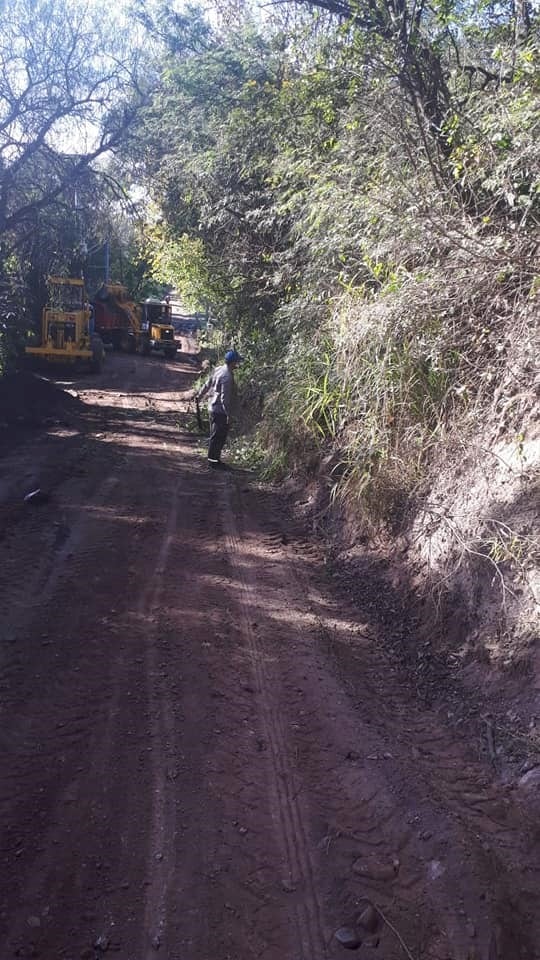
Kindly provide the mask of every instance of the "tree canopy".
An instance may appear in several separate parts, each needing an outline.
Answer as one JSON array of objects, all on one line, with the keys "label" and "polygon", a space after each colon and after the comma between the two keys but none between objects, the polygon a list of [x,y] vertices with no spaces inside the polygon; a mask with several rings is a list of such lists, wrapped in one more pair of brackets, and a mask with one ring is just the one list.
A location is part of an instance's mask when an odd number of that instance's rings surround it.
[{"label": "tree canopy", "polygon": [[343,448],[340,489],[371,490],[397,467],[396,489],[414,482],[412,467],[427,453],[430,435],[474,398],[484,397],[496,373],[517,302],[525,303],[536,281],[540,182],[538,145],[538,22],[527,4],[424,3],[388,0],[381,2],[302,1],[264,16],[247,13],[208,20],[194,7],[177,16],[164,4],[153,17],[145,13],[145,28],[164,44],[159,92],[144,112],[130,144],[131,163],[151,189],[155,211],[148,252],[162,276],[206,302],[264,368],[271,435],[290,463],[304,463],[329,440]]},{"label": "tree canopy", "polygon": [[[341,447],[340,490],[370,491],[396,470],[396,490],[413,483],[415,469],[430,448],[430,437],[458,411],[486,397],[508,348],[508,329],[536,291],[540,180],[538,14],[525,2],[481,4],[443,0],[428,4],[414,0],[303,0],[259,9],[223,2],[209,17],[201,8],[140,0],[133,6],[126,49],[117,46],[119,32],[106,18],[98,30],[87,8],[45,0],[30,5],[30,0],[10,0],[14,18],[4,26],[0,139],[4,274],[15,267],[23,279],[46,272],[36,244],[44,229],[54,232],[66,264],[74,260],[78,230],[95,249],[121,220],[132,245],[123,253],[139,283],[145,269],[198,305],[207,305],[260,366],[272,436],[268,441],[290,463],[308,463],[327,442]],[[96,134],[85,150],[66,148],[66,134],[91,121]],[[131,202],[133,183],[143,200]],[[72,218],[76,188],[79,215]]]},{"label": "tree canopy", "polygon": [[[142,49],[136,36],[130,36],[104,3],[85,4],[76,0],[5,0],[0,27],[0,261],[2,274],[0,296],[4,311],[18,314],[22,328],[29,326],[33,304],[38,302],[44,290],[44,278],[51,269],[81,269],[84,252],[94,241],[88,225],[96,223],[122,189],[107,173],[113,157],[119,151],[150,93],[149,72],[142,69]],[[4,335],[3,356],[11,354]]]}]

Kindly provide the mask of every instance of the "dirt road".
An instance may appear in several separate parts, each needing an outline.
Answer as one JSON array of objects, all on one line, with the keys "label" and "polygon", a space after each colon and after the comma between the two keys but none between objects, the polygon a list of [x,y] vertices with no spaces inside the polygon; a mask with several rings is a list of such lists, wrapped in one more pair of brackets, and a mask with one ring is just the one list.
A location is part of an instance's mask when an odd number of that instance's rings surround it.
[{"label": "dirt road", "polygon": [[[386,657],[362,590],[347,609],[325,571],[321,548],[286,519],[279,499],[242,473],[209,473],[199,443],[186,431],[186,413],[176,396],[192,384],[193,369],[183,354],[172,364],[153,358],[110,356],[104,373],[74,385],[85,405],[83,415],[56,422],[3,458],[0,489],[5,525],[0,545],[1,651],[2,840],[0,959],[89,960],[109,954],[123,960],[329,960],[347,955],[339,940],[363,939],[356,956],[398,960],[534,960],[540,956],[538,831],[514,790],[506,787],[472,741],[457,740],[440,711],[421,709],[413,693]],[[21,506],[22,495],[39,486],[47,497]]]}]

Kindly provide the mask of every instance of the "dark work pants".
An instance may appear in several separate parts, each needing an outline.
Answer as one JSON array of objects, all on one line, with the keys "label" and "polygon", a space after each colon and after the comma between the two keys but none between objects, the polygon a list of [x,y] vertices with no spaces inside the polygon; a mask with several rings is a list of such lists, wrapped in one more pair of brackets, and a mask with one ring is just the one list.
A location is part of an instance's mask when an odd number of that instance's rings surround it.
[{"label": "dark work pants", "polygon": [[210,432],[208,452],[208,459],[214,461],[219,461],[221,457],[221,453],[228,433],[228,417],[224,414],[212,412],[210,416]]}]

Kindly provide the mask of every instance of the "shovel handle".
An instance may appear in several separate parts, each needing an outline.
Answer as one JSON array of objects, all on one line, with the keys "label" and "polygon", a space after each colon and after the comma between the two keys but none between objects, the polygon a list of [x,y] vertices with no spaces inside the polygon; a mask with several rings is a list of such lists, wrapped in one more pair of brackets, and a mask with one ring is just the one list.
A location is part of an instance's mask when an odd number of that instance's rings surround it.
[{"label": "shovel handle", "polygon": [[202,433],[204,430],[201,414],[199,401],[198,397],[195,397],[196,417],[199,429]]}]

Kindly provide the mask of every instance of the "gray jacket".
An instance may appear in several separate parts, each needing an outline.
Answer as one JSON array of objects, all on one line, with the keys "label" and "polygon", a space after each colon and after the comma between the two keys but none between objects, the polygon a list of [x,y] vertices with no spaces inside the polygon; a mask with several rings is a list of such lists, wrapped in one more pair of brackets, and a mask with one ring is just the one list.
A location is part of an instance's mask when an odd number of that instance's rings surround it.
[{"label": "gray jacket", "polygon": [[200,390],[197,396],[200,398],[208,392],[208,409],[210,413],[223,414],[230,418],[235,398],[235,383],[233,373],[229,368],[227,364],[223,364],[215,369],[209,379]]}]

